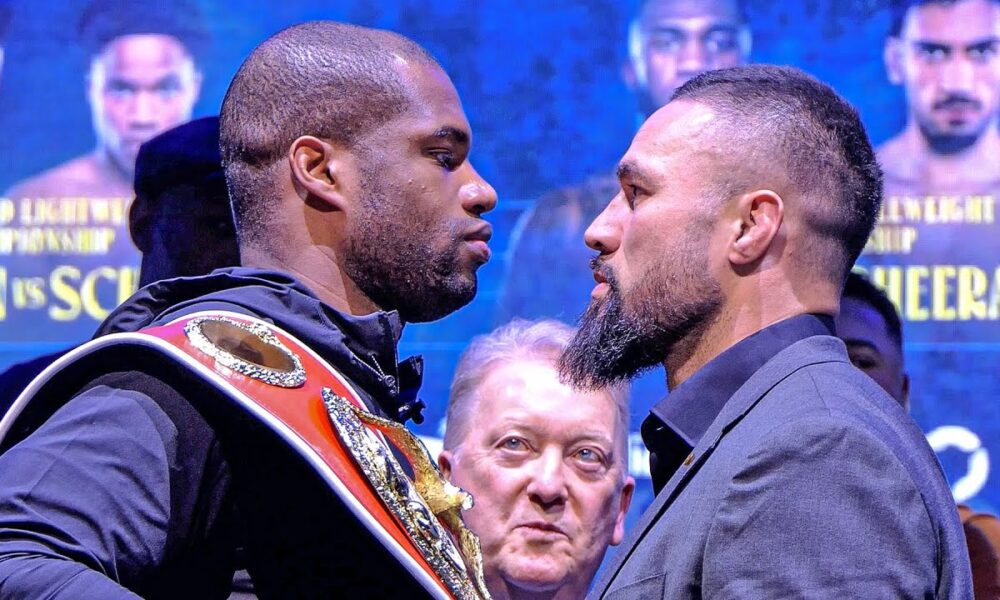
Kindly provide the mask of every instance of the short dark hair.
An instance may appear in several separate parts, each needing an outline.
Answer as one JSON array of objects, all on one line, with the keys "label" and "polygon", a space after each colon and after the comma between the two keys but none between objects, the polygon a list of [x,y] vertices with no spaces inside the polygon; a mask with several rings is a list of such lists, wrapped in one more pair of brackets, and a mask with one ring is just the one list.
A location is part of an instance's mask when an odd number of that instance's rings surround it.
[{"label": "short dark hair", "polygon": [[171,0],[167,2],[138,2],[115,0],[94,0],[84,10],[77,26],[80,42],[88,57],[97,56],[112,40],[129,35],[165,35],[177,39],[186,49],[196,63],[202,61],[208,42],[208,35],[199,5],[192,0]]},{"label": "short dark hair", "polygon": [[672,100],[688,100],[706,105],[720,116],[724,133],[735,148],[734,171],[742,171],[742,165],[752,163],[782,169],[787,181],[803,195],[802,213],[806,222],[832,252],[815,252],[809,257],[818,269],[827,270],[831,279],[840,282],[859,256],[873,229],[882,200],[882,173],[857,111],[830,87],[798,69],[769,65],[750,65],[706,72],[685,83],[674,94]]},{"label": "short dark hair", "polygon": [[202,190],[197,199],[202,202],[216,202],[227,197],[219,150],[219,131],[218,118],[213,116],[194,120],[171,129],[142,144],[137,154],[134,183],[135,198],[130,208],[129,219],[129,230],[134,243],[144,253],[149,252],[152,245],[150,225],[154,221],[153,216],[165,207],[161,201],[161,195],[166,191],[181,185],[190,185]]},{"label": "short dark hair", "polygon": [[[904,23],[907,15],[911,9],[921,7],[930,4],[935,4],[947,6],[954,5],[965,0],[890,0],[889,4],[890,18],[890,22],[889,37],[898,37],[901,35]],[[995,2],[1000,3],[1000,0],[991,0]]]},{"label": "short dark hair", "polygon": [[[734,6],[741,23],[746,24],[748,21],[747,10],[747,0],[724,0],[732,3]],[[632,14],[637,16],[641,14],[646,7],[651,4],[664,2],[666,0],[638,0],[635,4]]]},{"label": "short dark hair", "polygon": [[281,31],[258,46],[240,67],[225,96],[220,116],[222,157],[241,242],[256,237],[266,222],[267,206],[274,198],[273,167],[284,157],[293,141],[304,135],[312,135],[354,148],[370,133],[404,111],[411,101],[397,66],[396,55],[440,68],[437,62],[419,45],[397,34],[333,22],[317,21],[300,24]]},{"label": "short dark hair", "polygon": [[842,297],[857,300],[875,309],[884,320],[887,331],[895,344],[902,350],[903,342],[901,319],[898,310],[882,289],[869,280],[866,276],[856,271],[850,271],[847,276]]}]

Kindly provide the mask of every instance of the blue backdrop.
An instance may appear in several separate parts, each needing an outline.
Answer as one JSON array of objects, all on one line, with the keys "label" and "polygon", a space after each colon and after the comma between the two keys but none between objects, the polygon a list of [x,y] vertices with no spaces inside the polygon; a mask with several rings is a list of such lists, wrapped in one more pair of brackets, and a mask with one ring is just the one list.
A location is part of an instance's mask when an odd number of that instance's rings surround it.
[{"label": "blue backdrop", "polygon": [[[475,137],[472,161],[497,190],[501,201],[489,218],[495,226],[494,259],[481,270],[481,293],[472,304],[438,323],[407,326],[402,352],[424,354],[428,361],[423,397],[430,405],[421,434],[438,435],[452,370],[467,340],[498,325],[499,299],[509,235],[520,214],[545,192],[609,170],[627,146],[636,125],[635,102],[618,75],[624,57],[627,2],[591,0],[524,0],[465,2],[346,1],[318,3],[299,0],[207,2],[201,4],[212,41],[201,67],[206,79],[193,116],[216,114],[228,82],[244,57],[258,43],[284,26],[311,19],[332,19],[395,30],[425,45],[449,71],[463,100]],[[43,3],[13,2],[0,97],[0,188],[92,149],[94,141],[84,82],[86,59],[77,42],[75,27],[85,3],[79,0]],[[995,315],[975,339],[950,338],[949,322],[922,322],[926,331],[906,347],[913,384],[913,415],[939,449],[942,462],[961,499],[987,510],[1000,509],[1000,485],[989,470],[989,458],[1000,455],[998,403],[1000,351]],[[795,65],[828,82],[858,107],[876,145],[903,127],[905,113],[901,91],[887,82],[882,63],[882,46],[889,24],[886,8],[875,0],[750,1],[754,61]],[[41,353],[84,340],[97,324],[100,310],[89,314],[83,298],[90,292],[98,308],[109,308],[130,282],[126,273],[101,272],[87,280],[87,273],[103,264],[100,258],[62,256],[63,264],[81,264],[80,273],[63,280],[72,290],[54,290],[48,273],[37,273],[37,290],[8,270],[26,258],[4,248],[3,239],[25,218],[17,204],[0,204],[0,368]],[[633,402],[634,429],[664,388],[659,373],[636,387]],[[82,309],[68,320],[54,320],[51,309],[76,297]],[[632,468],[641,473],[644,459],[636,436]],[[637,509],[648,501],[650,487],[641,480]],[[544,264],[523,264],[515,268],[534,270],[544,279]]]}]

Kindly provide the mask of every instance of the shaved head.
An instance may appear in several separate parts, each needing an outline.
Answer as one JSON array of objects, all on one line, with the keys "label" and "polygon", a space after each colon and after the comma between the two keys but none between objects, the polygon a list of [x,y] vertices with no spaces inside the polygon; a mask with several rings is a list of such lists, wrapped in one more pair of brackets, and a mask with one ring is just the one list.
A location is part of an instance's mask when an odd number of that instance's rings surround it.
[{"label": "shaved head", "polygon": [[418,63],[440,68],[436,61],[416,43],[394,33],[331,22],[310,22],[288,28],[271,37],[253,51],[238,71],[226,94],[220,116],[221,151],[241,243],[258,235],[267,221],[267,207],[275,195],[274,168],[297,138],[308,134],[351,148],[363,147],[366,135],[406,110],[410,101],[400,68],[404,65]]}]

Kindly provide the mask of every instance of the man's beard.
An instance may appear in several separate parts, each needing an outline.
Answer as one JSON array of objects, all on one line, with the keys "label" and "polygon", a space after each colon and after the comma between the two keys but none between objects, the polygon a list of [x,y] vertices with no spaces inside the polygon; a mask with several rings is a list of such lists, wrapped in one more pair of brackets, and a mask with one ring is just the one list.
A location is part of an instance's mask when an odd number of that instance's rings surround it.
[{"label": "man's beard", "polygon": [[[457,222],[434,224],[390,199],[379,184],[373,180],[366,183],[368,195],[362,202],[366,216],[349,235],[344,265],[345,272],[364,294],[383,310],[396,310],[405,322],[422,322],[437,320],[471,302],[477,291],[476,272],[464,273],[459,263],[463,238]],[[448,244],[443,249],[435,249],[434,243],[448,239]]]},{"label": "man's beard", "polygon": [[[686,264],[681,273],[666,273],[663,264],[650,269],[625,298],[612,272],[595,260],[593,265],[607,281],[609,289],[602,299],[592,301],[581,318],[578,331],[560,358],[560,375],[563,380],[578,388],[593,390],[621,383],[663,362],[677,344],[707,326],[718,311],[723,299],[718,283],[704,272],[708,265]],[[679,253],[678,258],[697,255]]]},{"label": "man's beard", "polygon": [[[957,132],[941,128],[932,119],[917,117],[917,124],[924,138],[934,153],[940,155],[950,155],[957,154],[973,146],[982,136],[993,121],[989,119],[984,119],[973,127],[962,132]],[[977,108],[982,105],[979,101],[964,95],[953,95],[936,102],[933,108],[936,110],[946,108],[951,104],[972,106]]]}]

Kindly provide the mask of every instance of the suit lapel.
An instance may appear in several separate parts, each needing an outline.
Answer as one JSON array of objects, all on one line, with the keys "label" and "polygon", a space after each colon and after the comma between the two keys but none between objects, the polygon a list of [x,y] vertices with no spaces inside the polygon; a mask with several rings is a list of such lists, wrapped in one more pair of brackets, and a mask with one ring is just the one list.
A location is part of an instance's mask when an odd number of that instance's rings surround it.
[{"label": "suit lapel", "polygon": [[847,360],[843,345],[839,339],[828,336],[814,336],[796,343],[783,350],[753,375],[727,402],[689,457],[673,475],[643,514],[639,521],[629,533],[616,555],[593,588],[592,594],[602,598],[621,569],[659,518],[678,496],[725,436],[773,387],[796,371],[806,366],[831,361],[842,362]]}]

